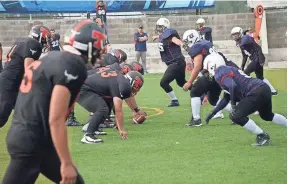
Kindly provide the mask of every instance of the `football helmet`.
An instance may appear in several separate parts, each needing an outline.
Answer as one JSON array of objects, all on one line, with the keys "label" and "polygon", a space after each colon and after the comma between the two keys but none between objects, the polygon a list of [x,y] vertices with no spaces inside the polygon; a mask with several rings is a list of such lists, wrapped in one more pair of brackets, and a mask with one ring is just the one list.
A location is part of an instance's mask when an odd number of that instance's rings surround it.
[{"label": "football helmet", "polygon": [[182,40],[183,40],[183,47],[188,53],[189,48],[190,48],[197,42],[201,40],[201,38],[199,32],[196,30],[188,30],[184,32]]},{"label": "football helmet", "polygon": [[144,83],[144,79],[142,75],[139,72],[135,71],[131,71],[129,72],[124,76],[128,79],[129,79],[132,90],[132,95],[135,96],[140,90]]},{"label": "football helmet", "polygon": [[238,41],[243,37],[243,29],[240,27],[234,27],[231,31],[231,35],[233,40]]},{"label": "football helmet", "polygon": [[41,42],[42,48],[45,44],[50,45],[51,35],[50,31],[47,27],[40,25],[36,25],[32,27],[29,33],[29,37],[36,39],[40,44]]},{"label": "football helmet", "polygon": [[124,75],[131,71],[133,71],[133,69],[131,65],[126,63],[121,63],[120,65],[121,69],[120,73]]},{"label": "football helmet", "polygon": [[132,67],[133,70],[138,72],[143,75],[144,75],[144,70],[143,66],[139,63],[137,62],[133,62],[131,63]]},{"label": "football helmet", "polygon": [[155,33],[159,35],[163,33],[165,29],[170,28],[170,21],[166,18],[161,18],[157,20],[156,24]]},{"label": "football helmet", "polygon": [[208,71],[211,78],[212,77],[215,75],[215,70],[219,67],[225,65],[226,65],[224,60],[222,56],[218,54],[209,54],[204,60],[203,65],[203,69]]},{"label": "football helmet", "polygon": [[73,47],[79,51],[85,58],[88,62],[89,63],[93,65],[97,58],[98,58],[104,53],[105,49],[104,50],[104,45],[106,38],[106,36],[103,29],[96,24],[98,23],[96,23],[91,20],[84,20],[72,26],[72,29],[68,30],[64,38],[64,43]]}]

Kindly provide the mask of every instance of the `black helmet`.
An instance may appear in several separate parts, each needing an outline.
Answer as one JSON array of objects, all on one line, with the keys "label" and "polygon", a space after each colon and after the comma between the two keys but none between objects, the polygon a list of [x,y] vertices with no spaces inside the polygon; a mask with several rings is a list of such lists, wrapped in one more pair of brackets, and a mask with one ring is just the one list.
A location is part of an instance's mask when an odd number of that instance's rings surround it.
[{"label": "black helmet", "polygon": [[143,75],[144,75],[144,69],[142,65],[140,63],[136,62],[132,62],[131,64],[134,71],[137,71]]},{"label": "black helmet", "polygon": [[133,70],[132,66],[129,64],[125,63],[121,63],[120,65],[121,69],[120,73],[124,75]]},{"label": "black helmet", "polygon": [[29,37],[36,39],[39,43],[41,43],[42,47],[45,44],[49,44],[51,39],[51,35],[50,31],[47,27],[40,25],[36,25],[32,27],[29,33]]},{"label": "black helmet", "polygon": [[103,54],[104,49],[104,45],[106,38],[104,31],[104,30],[91,20],[84,20],[74,25],[72,29],[67,31],[66,35],[65,36],[64,43],[73,47],[79,51],[81,52],[82,56],[88,57],[87,58],[88,62],[93,64],[100,55]]},{"label": "black helmet", "polygon": [[129,79],[132,89],[132,94],[133,96],[137,94],[140,90],[144,83],[144,79],[142,75],[139,72],[135,71],[131,71],[129,72],[124,76],[128,79]]},{"label": "black helmet", "polygon": [[125,62],[127,60],[127,56],[126,52],[122,51],[124,50],[118,49],[118,51],[119,51],[121,55],[120,58],[120,62]]}]

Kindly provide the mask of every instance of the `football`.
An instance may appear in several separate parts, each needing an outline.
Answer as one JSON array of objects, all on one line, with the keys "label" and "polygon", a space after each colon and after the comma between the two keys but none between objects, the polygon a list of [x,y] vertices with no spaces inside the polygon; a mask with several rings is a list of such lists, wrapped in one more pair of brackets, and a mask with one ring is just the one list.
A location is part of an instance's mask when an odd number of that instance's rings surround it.
[{"label": "football", "polygon": [[146,121],[146,116],[137,114],[135,114],[133,118],[133,123],[136,124],[140,124],[144,123],[145,119]]}]

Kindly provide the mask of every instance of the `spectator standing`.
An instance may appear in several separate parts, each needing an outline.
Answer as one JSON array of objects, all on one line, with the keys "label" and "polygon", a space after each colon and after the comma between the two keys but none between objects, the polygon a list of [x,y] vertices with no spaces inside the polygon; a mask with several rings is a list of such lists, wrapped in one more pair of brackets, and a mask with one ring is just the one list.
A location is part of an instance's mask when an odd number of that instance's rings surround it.
[{"label": "spectator standing", "polygon": [[136,56],[136,61],[139,62],[140,58],[145,72],[148,73],[147,71],[146,64],[146,57],[147,45],[146,43],[148,39],[148,37],[147,33],[143,32],[143,27],[141,24],[138,28],[138,33],[137,31],[134,35],[135,46]]},{"label": "spectator standing", "polygon": [[95,9],[96,13],[96,18],[100,18],[102,23],[106,24],[105,25],[106,28],[107,26],[106,11],[106,6],[103,2],[103,0],[98,0],[97,2],[96,0],[96,5]]}]

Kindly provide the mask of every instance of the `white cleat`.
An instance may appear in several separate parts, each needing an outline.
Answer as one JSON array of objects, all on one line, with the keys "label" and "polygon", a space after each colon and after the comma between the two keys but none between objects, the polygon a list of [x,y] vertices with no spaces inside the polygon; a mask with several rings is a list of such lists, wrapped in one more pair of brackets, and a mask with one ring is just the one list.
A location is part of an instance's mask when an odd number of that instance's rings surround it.
[{"label": "white cleat", "polygon": [[224,114],[221,112],[219,112],[213,116],[212,119],[221,119],[219,118],[224,119]]},{"label": "white cleat", "polygon": [[82,131],[84,132],[88,132],[87,131],[89,124],[88,122],[87,124],[86,124],[82,127]]},{"label": "white cleat", "polygon": [[259,115],[259,113],[260,112],[256,111],[255,110],[254,115]]},{"label": "white cleat", "polygon": [[89,144],[93,144],[102,143],[103,141],[103,140],[96,137],[95,134],[90,134],[86,133],[81,140],[82,143]]}]

